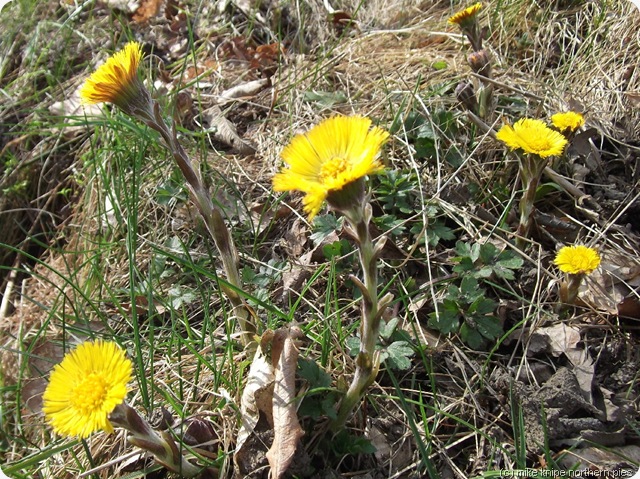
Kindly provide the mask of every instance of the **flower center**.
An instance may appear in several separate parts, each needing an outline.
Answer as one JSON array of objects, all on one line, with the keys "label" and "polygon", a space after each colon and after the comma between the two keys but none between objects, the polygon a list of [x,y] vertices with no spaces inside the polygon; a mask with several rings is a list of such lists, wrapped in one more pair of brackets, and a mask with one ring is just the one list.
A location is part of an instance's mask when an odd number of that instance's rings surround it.
[{"label": "flower center", "polygon": [[540,152],[545,151],[551,148],[550,140],[542,135],[532,134],[527,138],[523,138],[524,142],[528,145],[530,149],[536,152]]},{"label": "flower center", "polygon": [[325,183],[329,181],[334,180],[342,174],[348,169],[349,163],[343,158],[335,157],[327,161],[322,164],[320,172],[320,179]]},{"label": "flower center", "polygon": [[71,401],[74,407],[83,412],[89,412],[99,410],[102,406],[107,396],[108,386],[103,376],[95,373],[90,373],[80,384],[75,387]]},{"label": "flower center", "polygon": [[589,259],[583,256],[579,256],[581,257],[574,257],[572,263],[572,267],[576,270],[582,272],[590,270],[590,263]]}]

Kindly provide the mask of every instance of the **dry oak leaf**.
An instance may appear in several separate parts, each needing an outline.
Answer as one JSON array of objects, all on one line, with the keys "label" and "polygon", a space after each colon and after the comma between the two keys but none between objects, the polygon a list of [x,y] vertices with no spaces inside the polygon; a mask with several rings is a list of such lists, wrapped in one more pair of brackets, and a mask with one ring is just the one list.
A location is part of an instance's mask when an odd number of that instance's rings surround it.
[{"label": "dry oak leaf", "polygon": [[305,434],[298,421],[295,394],[295,377],[299,352],[295,344],[295,340],[303,335],[297,326],[290,328],[282,328],[275,332],[272,349],[272,359],[275,369],[275,379],[273,395],[273,415],[274,437],[273,442],[266,456],[271,467],[271,478],[276,479],[282,478],[294,457],[300,438]]},{"label": "dry oak leaf", "polygon": [[236,461],[244,452],[243,447],[255,429],[261,414],[265,414],[270,424],[272,423],[271,415],[273,391],[275,376],[273,367],[268,357],[267,350],[273,337],[273,331],[267,331],[263,335],[249,370],[247,383],[242,394],[240,407],[242,424],[237,436],[235,456]]}]

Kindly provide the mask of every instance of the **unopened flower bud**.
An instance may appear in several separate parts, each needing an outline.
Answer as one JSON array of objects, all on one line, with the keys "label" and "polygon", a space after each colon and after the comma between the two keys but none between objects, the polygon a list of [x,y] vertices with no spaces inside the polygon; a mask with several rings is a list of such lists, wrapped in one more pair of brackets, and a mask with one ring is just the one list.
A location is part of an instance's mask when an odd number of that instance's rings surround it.
[{"label": "unopened flower bud", "polygon": [[469,64],[474,72],[485,77],[490,78],[491,76],[491,62],[488,54],[485,49],[479,51],[475,51],[469,54],[467,60]]}]

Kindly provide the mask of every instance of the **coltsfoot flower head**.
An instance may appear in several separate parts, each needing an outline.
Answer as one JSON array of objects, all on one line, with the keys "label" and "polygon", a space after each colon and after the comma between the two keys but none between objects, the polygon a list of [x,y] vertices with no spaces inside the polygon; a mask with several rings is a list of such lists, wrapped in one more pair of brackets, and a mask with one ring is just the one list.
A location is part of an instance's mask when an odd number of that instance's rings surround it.
[{"label": "coltsfoot flower head", "polygon": [[273,186],[275,191],[284,191],[297,190],[305,193],[304,209],[311,221],[318,213],[326,199],[332,207],[339,209],[364,197],[362,180],[367,175],[379,172],[384,167],[378,158],[381,147],[388,138],[389,133],[376,126],[371,128],[371,119],[358,116],[336,116],[323,121],[306,133],[295,136],[287,147],[282,151],[281,156],[288,166],[273,177]]},{"label": "coltsfoot flower head", "polygon": [[56,365],[52,371],[48,385],[43,395],[43,412],[56,433],[67,436],[78,436],[84,439],[97,430],[113,431],[113,427],[108,419],[108,415],[123,401],[127,392],[127,383],[132,379],[132,364],[123,351],[116,343],[99,340],[95,342],[85,342],[66,355],[60,364]]},{"label": "coltsfoot flower head", "polygon": [[151,102],[150,95],[138,76],[138,67],[142,56],[141,45],[136,42],[129,42],[124,48],[113,55],[86,80],[80,91],[80,97],[85,104],[93,104],[106,102],[115,104],[126,113],[132,115],[141,111],[149,113]]},{"label": "coltsfoot flower head", "polygon": [[449,18],[448,21],[449,24],[456,24],[461,26],[461,27],[475,21],[476,17],[478,13],[482,8],[482,3],[479,2],[475,4],[456,13]]},{"label": "coltsfoot flower head", "polygon": [[575,275],[580,274],[590,274],[600,265],[601,259],[598,253],[595,249],[582,245],[562,247],[558,252],[555,258],[554,263],[562,272]]},{"label": "coltsfoot flower head", "polygon": [[497,132],[496,138],[504,143],[511,149],[521,149],[526,153],[537,155],[542,158],[560,155],[563,151],[567,143],[567,139],[563,135],[547,126],[543,121],[535,119],[524,118],[517,121],[513,126],[505,125]]},{"label": "coltsfoot flower head", "polygon": [[585,121],[583,115],[579,113],[571,111],[566,112],[560,112],[555,114],[551,116],[551,122],[559,131],[564,132],[573,132],[584,125]]}]

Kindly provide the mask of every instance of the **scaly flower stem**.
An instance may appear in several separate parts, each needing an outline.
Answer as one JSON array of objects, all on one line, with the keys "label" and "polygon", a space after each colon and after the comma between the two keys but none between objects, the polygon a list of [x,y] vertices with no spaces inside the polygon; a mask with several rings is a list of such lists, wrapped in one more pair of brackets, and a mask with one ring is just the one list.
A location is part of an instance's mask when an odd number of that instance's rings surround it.
[{"label": "scaly flower stem", "polygon": [[585,274],[567,274],[568,280],[561,285],[560,292],[560,298],[563,304],[575,304],[578,294],[580,285]]},{"label": "scaly flower stem", "polygon": [[474,51],[478,51],[482,50],[482,36],[476,19],[469,25],[461,26],[461,29],[469,41]]},{"label": "scaly flower stem", "polygon": [[372,384],[376,377],[379,369],[379,354],[376,350],[376,345],[379,334],[382,316],[391,300],[391,295],[386,295],[378,302],[377,258],[384,244],[384,239],[374,244],[369,231],[369,224],[371,216],[371,206],[367,203],[357,211],[344,212],[346,217],[357,239],[359,250],[359,256],[363,271],[364,283],[360,282],[357,278],[352,278],[362,291],[362,318],[360,328],[360,350],[356,358],[356,369],[354,377],[349,388],[341,402],[336,420],[332,423],[332,430],[337,431],[343,428],[352,411],[364,395],[367,388]]},{"label": "scaly flower stem", "polygon": [[131,444],[152,454],[157,461],[171,471],[177,473],[186,478],[195,477],[203,472],[203,468],[195,465],[188,461],[180,451],[171,435],[165,432],[159,434],[131,407],[123,402],[114,409],[109,418],[113,425],[124,428],[130,435],[127,439]]},{"label": "scaly flower stem", "polygon": [[519,204],[519,209],[520,215],[519,224],[517,230],[517,234],[516,245],[520,248],[524,247],[526,243],[526,238],[529,237],[532,221],[532,217],[538,181],[537,179],[528,183]]},{"label": "scaly flower stem", "polygon": [[524,192],[519,204],[519,210],[520,216],[517,234],[516,244],[519,248],[523,248],[530,233],[533,217],[534,204],[538,185],[547,163],[547,160],[536,155],[525,154],[520,156],[519,161],[520,180],[524,188]]},{"label": "scaly flower stem", "polygon": [[361,351],[372,357],[375,351],[375,345],[378,337],[380,324],[380,318],[376,316],[378,312],[377,289],[378,285],[377,276],[377,264],[375,256],[373,243],[370,235],[368,222],[361,222],[356,226],[356,230],[360,244],[359,253],[360,260],[363,268],[364,281],[364,285],[370,296],[369,301],[365,301],[363,305],[363,317],[364,325],[361,332],[363,338]]},{"label": "scaly flower stem", "polygon": [[242,290],[242,286],[239,270],[239,257],[229,230],[224,221],[222,213],[213,203],[210,195],[199,175],[194,168],[190,159],[182,146],[178,141],[175,126],[171,130],[166,124],[162,117],[159,105],[154,99],[152,103],[153,114],[145,114],[138,112],[138,116],[142,118],[145,123],[160,134],[185,178],[192,198],[220,254],[227,281],[232,287],[221,285],[222,289],[232,303],[235,315],[238,319],[242,333],[241,340],[245,346],[251,342],[257,330],[254,316],[242,297],[237,291]]}]

